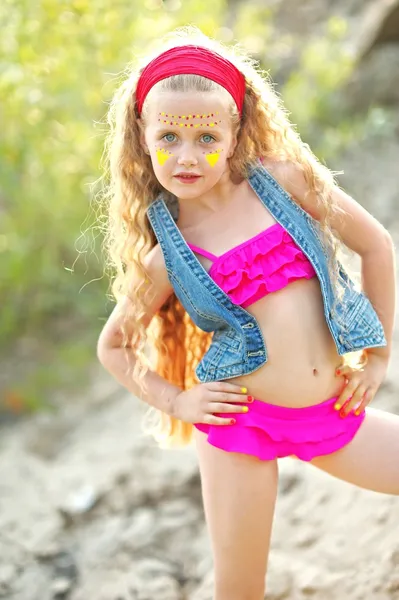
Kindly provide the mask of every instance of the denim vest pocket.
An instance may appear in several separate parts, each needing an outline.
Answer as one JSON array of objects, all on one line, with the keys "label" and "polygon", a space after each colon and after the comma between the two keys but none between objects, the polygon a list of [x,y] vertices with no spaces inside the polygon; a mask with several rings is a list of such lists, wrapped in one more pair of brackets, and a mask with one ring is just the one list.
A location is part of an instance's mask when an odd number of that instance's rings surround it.
[{"label": "denim vest pocket", "polygon": [[211,343],[211,344],[207,351],[203,356],[201,362],[205,370],[207,373],[209,369],[217,366],[224,351],[223,345],[218,343]]},{"label": "denim vest pocket", "polygon": [[223,353],[219,362],[217,366],[222,367],[232,366],[244,362],[244,356],[241,348],[234,348],[230,343],[224,342],[226,343],[221,344],[223,349]]},{"label": "denim vest pocket", "polygon": [[386,342],[383,328],[373,307],[369,299],[362,293],[357,293],[355,297],[352,305],[349,309],[346,315],[346,326],[347,332],[346,337],[349,345],[357,348],[360,344],[367,347]]},{"label": "denim vest pocket", "polygon": [[244,343],[235,333],[228,330],[229,331],[215,331],[211,344],[198,366],[205,375],[206,380],[213,380],[218,370],[238,365],[243,365],[246,361],[242,350]]},{"label": "denim vest pocket", "polygon": [[212,339],[212,343],[216,343],[224,346],[228,350],[241,356],[242,353],[243,339],[238,336],[233,329],[224,329],[215,331]]},{"label": "denim vest pocket", "polygon": [[211,381],[216,380],[220,377],[221,379],[226,378],[232,375],[240,375],[247,363],[243,354],[236,351],[229,346],[224,344],[211,345],[211,346],[197,367],[197,376],[203,374],[203,378],[202,381]]}]

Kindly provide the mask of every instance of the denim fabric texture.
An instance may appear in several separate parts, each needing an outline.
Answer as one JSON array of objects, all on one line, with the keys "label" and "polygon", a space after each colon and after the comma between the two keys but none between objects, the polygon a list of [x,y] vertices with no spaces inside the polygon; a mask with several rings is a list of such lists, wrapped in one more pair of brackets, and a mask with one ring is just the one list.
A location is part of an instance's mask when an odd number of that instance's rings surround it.
[{"label": "denim fabric texture", "polygon": [[[196,325],[203,330],[214,333],[211,345],[196,368],[196,375],[201,383],[232,378],[253,372],[268,361],[267,347],[257,320],[245,309],[233,303],[225,292],[214,282],[185,241],[162,195],[151,203],[147,211],[148,218],[162,250],[169,279],[178,298]],[[328,270],[328,255],[321,242],[318,223],[300,207],[259,162],[249,170],[248,181],[257,196],[276,221],[281,224],[308,258],[314,268],[319,281],[323,300],[325,318],[339,355],[366,348],[385,346],[386,341],[382,325],[371,303],[364,293],[357,291],[341,264],[339,268],[345,292],[342,299],[336,300]]]}]

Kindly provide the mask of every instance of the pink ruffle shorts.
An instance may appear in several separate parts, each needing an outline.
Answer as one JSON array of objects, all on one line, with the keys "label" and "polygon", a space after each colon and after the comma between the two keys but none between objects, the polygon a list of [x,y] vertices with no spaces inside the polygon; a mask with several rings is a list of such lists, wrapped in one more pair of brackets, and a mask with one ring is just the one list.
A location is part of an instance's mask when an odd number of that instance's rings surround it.
[{"label": "pink ruffle shorts", "polygon": [[217,416],[236,419],[236,423],[229,425],[211,425],[200,423],[193,424],[197,429],[207,434],[207,439],[210,444],[228,452],[235,452],[252,455],[262,460],[269,460],[281,457],[295,456],[304,461],[309,461],[318,456],[329,454],[338,450],[350,442],[357,432],[365,417],[365,410],[358,417],[352,412],[344,418],[340,417],[339,412],[333,408],[338,397],[335,396],[319,404],[301,408],[294,408],[277,406],[255,399],[251,404],[239,403],[249,407],[248,413],[215,413]]}]

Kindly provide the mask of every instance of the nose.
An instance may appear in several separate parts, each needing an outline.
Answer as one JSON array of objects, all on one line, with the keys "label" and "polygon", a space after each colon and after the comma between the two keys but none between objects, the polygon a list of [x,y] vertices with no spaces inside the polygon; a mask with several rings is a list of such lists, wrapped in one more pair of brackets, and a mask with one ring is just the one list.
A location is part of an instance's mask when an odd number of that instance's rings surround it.
[{"label": "nose", "polygon": [[184,166],[193,166],[198,164],[198,160],[191,144],[185,144],[181,146],[179,154],[177,161],[178,164]]}]

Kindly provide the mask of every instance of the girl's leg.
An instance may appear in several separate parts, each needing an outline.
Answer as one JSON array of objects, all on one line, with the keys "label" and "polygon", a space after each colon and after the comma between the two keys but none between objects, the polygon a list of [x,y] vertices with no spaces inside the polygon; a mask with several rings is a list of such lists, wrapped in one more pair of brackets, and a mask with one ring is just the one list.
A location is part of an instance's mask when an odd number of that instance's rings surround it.
[{"label": "girl's leg", "polygon": [[265,579],[278,481],[277,461],[261,461],[254,457],[238,453],[230,453],[214,447],[207,442],[205,434],[195,429],[195,438],[198,454],[205,516],[212,543],[215,573],[215,590],[213,600],[264,600]]},{"label": "girl's leg", "polygon": [[336,477],[366,489],[388,494],[399,495],[399,416],[368,407],[364,421],[354,438],[348,445],[332,454],[318,457],[312,460],[312,464]]}]

